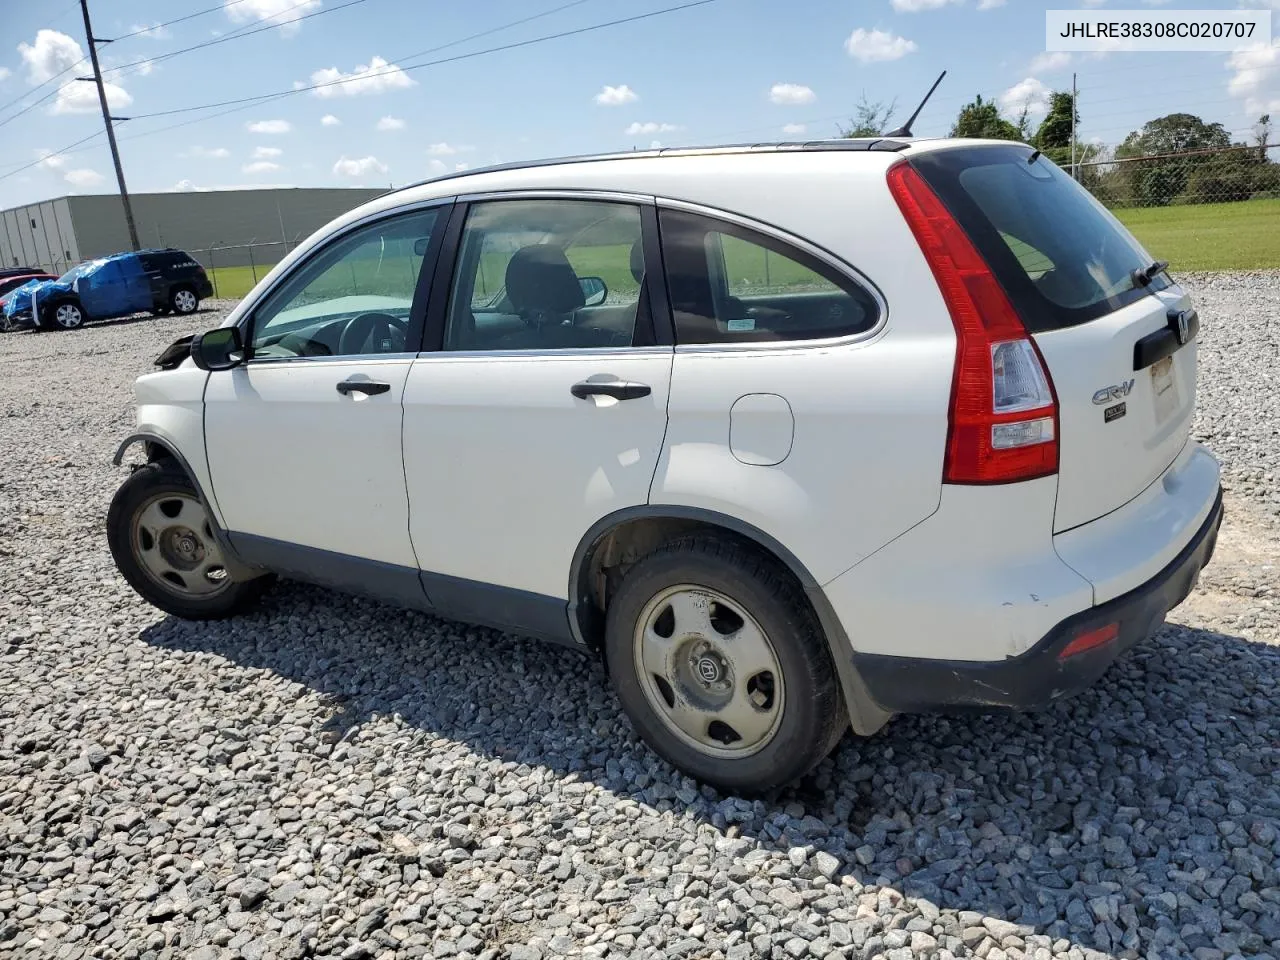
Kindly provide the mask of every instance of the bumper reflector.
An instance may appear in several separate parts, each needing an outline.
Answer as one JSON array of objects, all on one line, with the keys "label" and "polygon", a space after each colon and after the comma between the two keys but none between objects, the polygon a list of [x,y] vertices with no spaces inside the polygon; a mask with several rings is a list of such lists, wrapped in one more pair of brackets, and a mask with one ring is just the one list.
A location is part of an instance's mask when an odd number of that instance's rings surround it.
[{"label": "bumper reflector", "polygon": [[1057,659],[1061,661],[1109,643],[1118,637],[1118,623],[1113,622],[1079,634],[1068,643],[1057,655]]}]

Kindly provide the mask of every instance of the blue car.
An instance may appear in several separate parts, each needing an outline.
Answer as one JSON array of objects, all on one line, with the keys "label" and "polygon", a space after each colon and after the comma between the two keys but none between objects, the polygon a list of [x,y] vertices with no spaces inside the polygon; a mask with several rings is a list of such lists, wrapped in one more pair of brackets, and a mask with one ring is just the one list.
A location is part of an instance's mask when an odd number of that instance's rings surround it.
[{"label": "blue car", "polygon": [[89,320],[104,320],[148,311],[159,316],[169,313],[188,314],[197,311],[201,299],[212,296],[213,288],[203,267],[183,251],[170,249],[123,253],[81,263],[54,280],[32,281],[11,292],[4,306],[4,325],[11,329],[30,327],[41,329],[76,329]]}]

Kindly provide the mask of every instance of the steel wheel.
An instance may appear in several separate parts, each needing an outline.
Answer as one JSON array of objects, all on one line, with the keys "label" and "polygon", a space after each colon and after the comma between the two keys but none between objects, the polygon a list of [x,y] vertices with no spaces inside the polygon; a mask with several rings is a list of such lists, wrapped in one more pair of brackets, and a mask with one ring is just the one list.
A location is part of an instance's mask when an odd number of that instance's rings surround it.
[{"label": "steel wheel", "polygon": [[719,591],[683,583],[664,590],[651,599],[638,618],[633,643],[636,671],[643,693],[657,715],[675,736],[701,753],[722,758],[738,758],[754,754],[768,745],[775,735],[784,710],[785,690],[777,655],[766,633],[743,607]]},{"label": "steel wheel", "polygon": [[83,324],[83,315],[79,307],[71,303],[62,303],[57,306],[54,313],[54,320],[57,325],[65,329],[75,329]]},{"label": "steel wheel", "polygon": [[131,532],[131,544],[135,557],[145,574],[167,592],[184,597],[209,597],[225,590],[232,584],[203,506],[194,496],[164,492],[149,499],[134,515]]},{"label": "steel wheel", "polygon": [[181,314],[188,314],[194,312],[197,308],[198,304],[198,300],[195,294],[189,290],[184,289],[175,292],[173,295],[173,305],[175,310]]}]

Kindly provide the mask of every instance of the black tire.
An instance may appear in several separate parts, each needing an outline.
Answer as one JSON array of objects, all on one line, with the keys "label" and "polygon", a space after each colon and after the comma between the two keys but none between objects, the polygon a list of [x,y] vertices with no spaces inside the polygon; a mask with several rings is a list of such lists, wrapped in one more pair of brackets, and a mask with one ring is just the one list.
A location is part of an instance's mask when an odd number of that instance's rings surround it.
[{"label": "black tire", "polygon": [[[660,756],[692,777],[729,793],[766,794],[808,773],[828,755],[850,726],[848,716],[824,635],[798,583],[771,558],[735,539],[700,533],[672,541],[638,561],[625,576],[611,600],[606,616],[606,660],[617,694],[642,739]],[[637,630],[641,617],[652,616],[653,602],[678,585],[689,585],[721,594],[749,615],[762,630],[781,673],[779,690],[785,691],[771,737],[751,754],[726,758],[692,745],[671,729],[650,698],[654,689],[667,698],[672,686],[644,686],[637,662]]]},{"label": "black tire", "polygon": [[[148,462],[130,475],[114,495],[107,516],[108,543],[118,569],[137,593],[154,606],[177,617],[190,620],[223,619],[243,612],[253,605],[272,581],[270,575],[234,582],[222,567],[225,579],[217,578],[217,567],[204,577],[195,565],[190,571],[175,572],[176,581],[171,582],[151,570],[174,531],[187,530],[179,539],[185,543],[194,538],[199,547],[198,560],[221,556],[196,490],[186,474],[173,461]],[[200,521],[190,528],[183,526],[188,518],[175,518],[173,526],[155,536],[147,531],[142,517],[153,505],[167,515],[173,503],[181,504],[180,510],[189,510],[193,501],[199,512],[190,515]],[[190,589],[176,587],[185,575]]]},{"label": "black tire", "polygon": [[173,288],[170,293],[169,306],[173,313],[180,315],[187,315],[197,312],[199,305],[199,296],[191,286],[182,285]]},{"label": "black tire", "polygon": [[50,303],[42,308],[42,323],[37,324],[37,330],[41,328],[55,330],[71,330],[81,328],[88,318],[78,300],[70,299],[62,299]]}]

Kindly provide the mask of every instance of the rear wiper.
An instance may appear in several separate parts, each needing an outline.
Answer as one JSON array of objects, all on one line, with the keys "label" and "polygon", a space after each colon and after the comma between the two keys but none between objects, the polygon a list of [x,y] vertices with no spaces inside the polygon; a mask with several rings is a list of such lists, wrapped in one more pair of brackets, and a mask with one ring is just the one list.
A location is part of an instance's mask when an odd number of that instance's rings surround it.
[{"label": "rear wiper", "polygon": [[1167,269],[1169,265],[1167,261],[1158,260],[1144,268],[1135,268],[1131,273],[1131,278],[1135,287],[1145,287],[1149,285],[1156,276]]}]

